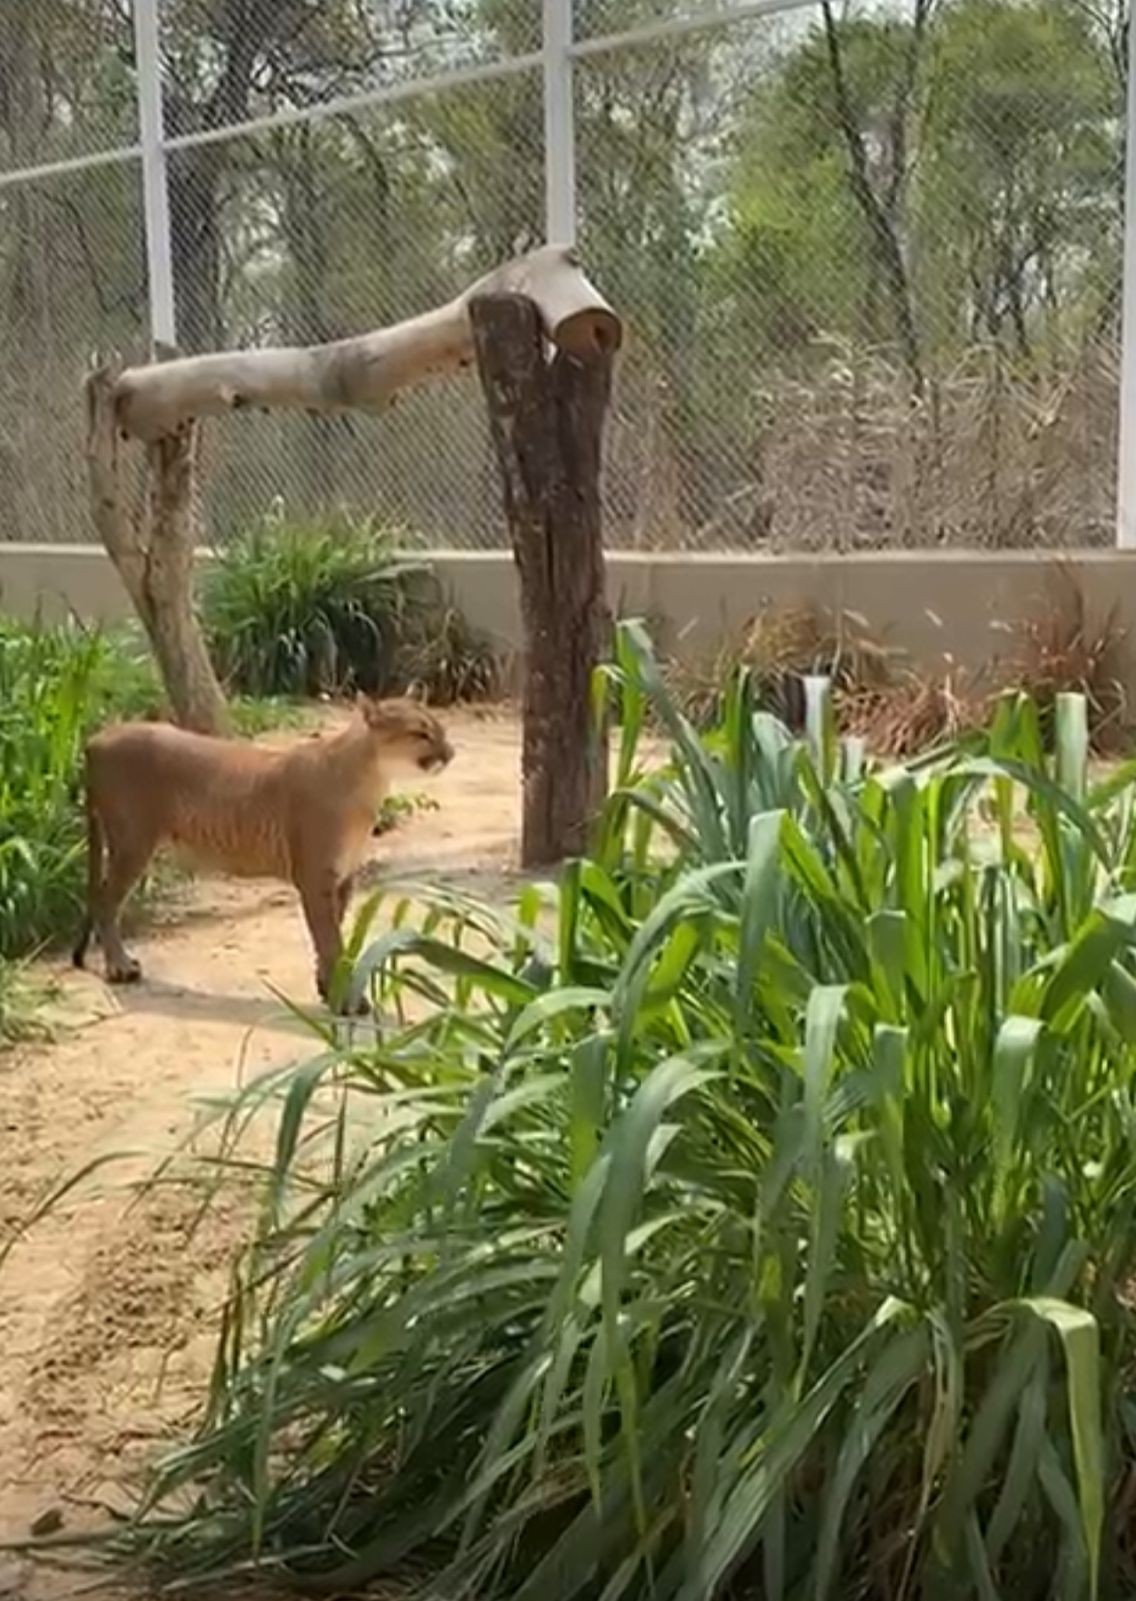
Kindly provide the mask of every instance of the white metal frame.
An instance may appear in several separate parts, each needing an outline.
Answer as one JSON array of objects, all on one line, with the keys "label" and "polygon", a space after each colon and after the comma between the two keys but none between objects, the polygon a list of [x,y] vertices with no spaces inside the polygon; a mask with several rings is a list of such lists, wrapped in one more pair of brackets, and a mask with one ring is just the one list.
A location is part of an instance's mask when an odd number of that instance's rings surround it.
[{"label": "white metal frame", "polygon": [[1118,448],[1116,494],[1116,542],[1119,549],[1136,549],[1136,24],[1130,7],[1127,28],[1127,77],[1123,233],[1122,240],[1122,307]]},{"label": "white metal frame", "polygon": [[[614,33],[582,38],[573,37],[572,0],[540,0],[542,16],[541,48],[515,57],[447,71],[248,120],[239,124],[167,137],[163,117],[158,0],[133,0],[139,133],[137,144],[0,173],[0,189],[121,163],[140,163],[152,339],[176,345],[176,320],[166,168],[170,153],[308,121],[315,121],[459,87],[497,81],[519,73],[541,72],[544,104],[546,237],[557,242],[574,243],[577,217],[574,67],[589,59],[675,37],[725,28],[743,21],[816,7],[817,0],[706,0],[705,9]],[[1129,27],[1125,159],[1118,459],[1116,489],[1116,543],[1119,548],[1136,550],[1136,27]]]},{"label": "white metal frame", "polygon": [[171,247],[171,232],[166,173],[166,160],[158,10],[158,0],[134,0],[133,9],[137,72],[137,88],[150,317],[152,341],[170,346],[176,345],[176,319]]},{"label": "white metal frame", "polygon": [[576,198],[573,63],[572,54],[572,0],[543,0],[543,100],[544,104],[546,205],[546,237],[549,242],[575,244]]}]

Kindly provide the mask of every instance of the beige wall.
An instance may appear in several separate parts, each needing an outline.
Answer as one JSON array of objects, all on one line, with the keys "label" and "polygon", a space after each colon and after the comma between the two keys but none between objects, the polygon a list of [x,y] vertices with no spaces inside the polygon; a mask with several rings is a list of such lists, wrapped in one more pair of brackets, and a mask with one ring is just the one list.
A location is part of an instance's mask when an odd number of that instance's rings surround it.
[{"label": "beige wall", "polygon": [[[946,656],[963,666],[978,667],[1007,650],[1006,625],[1038,611],[1049,597],[1070,597],[1065,575],[1081,589],[1090,621],[1102,620],[1112,606],[1136,647],[1136,552],[1088,551],[1068,553],[1058,565],[1051,556],[1022,552],[985,553],[934,551],[835,556],[762,556],[611,553],[608,558],[610,600],[616,611],[665,620],[670,641],[685,652],[706,653],[765,604],[812,603],[829,611],[847,610],[864,618],[873,634],[928,665],[941,665]],[[94,547],[0,544],[0,611],[30,616],[38,605],[47,616],[113,621],[129,616],[128,600],[104,552]],[[438,551],[433,557],[439,572],[470,619],[506,645],[517,644],[519,625],[515,573],[508,553]],[[1136,696],[1136,648],[1126,677]]]}]

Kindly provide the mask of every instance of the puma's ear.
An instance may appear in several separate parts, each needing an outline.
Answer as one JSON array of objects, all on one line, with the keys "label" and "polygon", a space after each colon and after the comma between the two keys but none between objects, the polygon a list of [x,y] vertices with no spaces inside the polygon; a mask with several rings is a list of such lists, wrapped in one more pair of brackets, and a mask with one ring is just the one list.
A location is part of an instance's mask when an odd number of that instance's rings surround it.
[{"label": "puma's ear", "polygon": [[418,681],[414,681],[406,688],[406,698],[411,701],[420,704],[425,704],[427,696],[424,685]]}]

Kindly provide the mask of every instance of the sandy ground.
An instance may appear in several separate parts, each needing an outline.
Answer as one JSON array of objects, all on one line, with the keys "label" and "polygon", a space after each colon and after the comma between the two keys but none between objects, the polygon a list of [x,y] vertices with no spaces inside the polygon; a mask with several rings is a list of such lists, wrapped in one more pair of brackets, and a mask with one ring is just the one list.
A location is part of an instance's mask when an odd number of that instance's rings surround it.
[{"label": "sandy ground", "polygon": [[[61,1031],[52,1044],[0,1055],[0,1244],[58,1181],[101,1156],[132,1155],[100,1169],[22,1237],[0,1268],[0,1542],[20,1541],[43,1518],[76,1532],[100,1519],[100,1505],[121,1503],[127,1478],[193,1408],[203,1391],[213,1347],[215,1314],[225,1288],[225,1263],[241,1237],[244,1214],[238,1196],[222,1202],[198,1229],[195,1202],[183,1188],[142,1188],[138,1183],[191,1131],[202,1100],[310,1051],[302,1026],[284,1015],[269,986],[305,1001],[311,996],[312,962],[298,908],[287,888],[200,880],[134,936],[147,975],[137,990],[110,990],[96,974],[74,974],[55,963],[51,976],[61,984]],[[518,829],[519,740],[512,720],[462,713],[450,720],[459,759],[428,788],[439,809],[417,813],[374,845],[375,869],[438,876],[499,896],[509,883]],[[91,1576],[45,1570],[0,1550],[0,1601],[58,1601],[87,1592]],[[112,1583],[96,1592],[116,1599],[142,1593]]]}]

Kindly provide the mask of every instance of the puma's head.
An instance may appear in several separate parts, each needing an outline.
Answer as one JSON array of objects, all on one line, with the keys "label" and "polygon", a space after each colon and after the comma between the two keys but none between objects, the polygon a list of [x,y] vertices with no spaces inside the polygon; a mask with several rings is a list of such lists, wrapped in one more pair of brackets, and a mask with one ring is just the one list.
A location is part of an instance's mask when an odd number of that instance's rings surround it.
[{"label": "puma's head", "polygon": [[369,730],[381,744],[384,761],[431,774],[439,772],[447,766],[454,754],[441,722],[428,707],[411,698],[377,699],[360,697],[360,710]]}]

